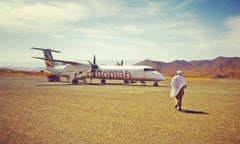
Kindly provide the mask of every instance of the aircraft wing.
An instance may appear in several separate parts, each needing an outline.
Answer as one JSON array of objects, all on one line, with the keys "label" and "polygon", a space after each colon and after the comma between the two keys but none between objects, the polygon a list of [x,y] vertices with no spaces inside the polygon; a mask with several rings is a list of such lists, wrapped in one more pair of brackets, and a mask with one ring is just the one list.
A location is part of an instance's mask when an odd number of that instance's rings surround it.
[{"label": "aircraft wing", "polygon": [[84,62],[86,63],[82,62],[78,62],[70,61],[61,60],[51,59],[51,60],[47,58],[36,57],[32,57],[38,59],[47,60],[55,62],[59,62],[65,64],[79,65],[91,65],[87,62]]}]

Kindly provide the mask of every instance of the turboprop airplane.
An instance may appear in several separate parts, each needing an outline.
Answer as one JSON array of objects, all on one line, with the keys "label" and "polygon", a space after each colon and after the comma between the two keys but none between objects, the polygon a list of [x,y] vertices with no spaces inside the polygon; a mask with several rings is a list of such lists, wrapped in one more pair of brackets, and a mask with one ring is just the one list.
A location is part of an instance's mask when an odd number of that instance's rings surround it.
[{"label": "turboprop airplane", "polygon": [[154,81],[153,86],[158,86],[158,81],[162,81],[167,79],[163,76],[163,75],[152,68],[153,67],[147,66],[123,66],[123,62],[122,60],[120,65],[115,66],[99,65],[96,64],[96,58],[94,54],[93,61],[93,62],[87,61],[89,62],[80,61],[82,62],[72,61],[58,60],[53,58],[52,53],[52,52],[59,53],[61,52],[56,50],[51,49],[39,48],[32,47],[32,49],[39,50],[43,51],[44,57],[45,58],[39,57],[32,57],[38,59],[45,60],[46,68],[46,70],[52,73],[52,74],[48,76],[48,81],[60,81],[60,77],[65,77],[69,80],[70,79],[72,80],[72,84],[78,84],[79,80],[83,80],[85,82],[88,77],[90,80],[95,79],[100,79],[102,84],[105,84],[107,79],[112,80],[123,80],[126,85],[130,82],[137,81],[145,82],[146,81]]}]

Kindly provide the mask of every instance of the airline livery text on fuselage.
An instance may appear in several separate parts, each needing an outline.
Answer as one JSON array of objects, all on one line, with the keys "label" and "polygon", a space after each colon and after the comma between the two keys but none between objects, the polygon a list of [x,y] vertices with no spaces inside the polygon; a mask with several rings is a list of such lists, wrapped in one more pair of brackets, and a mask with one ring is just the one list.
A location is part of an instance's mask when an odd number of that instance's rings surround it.
[{"label": "airline livery text on fuselage", "polygon": [[127,71],[123,72],[125,71],[117,71],[111,70],[113,71],[99,71],[93,72],[95,73],[89,72],[87,73],[87,77],[99,78],[108,79],[123,79],[128,80],[132,78],[132,73]]}]

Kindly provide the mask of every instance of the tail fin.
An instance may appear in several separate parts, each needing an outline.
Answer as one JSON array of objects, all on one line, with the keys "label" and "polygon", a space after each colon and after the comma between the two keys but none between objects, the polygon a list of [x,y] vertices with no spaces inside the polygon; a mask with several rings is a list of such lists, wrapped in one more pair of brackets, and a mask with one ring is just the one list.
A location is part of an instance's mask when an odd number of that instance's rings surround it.
[{"label": "tail fin", "polygon": [[54,67],[58,64],[57,63],[53,61],[52,62],[53,58],[52,52],[60,53],[61,52],[56,50],[50,49],[38,48],[32,47],[32,49],[34,49],[43,51],[44,58],[36,57],[33,58],[41,59],[45,60],[46,67]]}]

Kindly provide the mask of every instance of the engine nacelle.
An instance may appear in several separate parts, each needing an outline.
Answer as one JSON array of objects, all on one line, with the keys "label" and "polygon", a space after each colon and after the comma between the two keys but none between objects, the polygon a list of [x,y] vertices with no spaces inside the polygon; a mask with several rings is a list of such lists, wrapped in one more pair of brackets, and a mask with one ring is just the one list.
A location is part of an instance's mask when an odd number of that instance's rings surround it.
[{"label": "engine nacelle", "polygon": [[88,66],[87,64],[81,65],[75,64],[77,65],[70,64],[68,65],[66,65],[64,69],[65,71],[74,72],[86,72],[91,70],[91,65],[89,64]]}]

